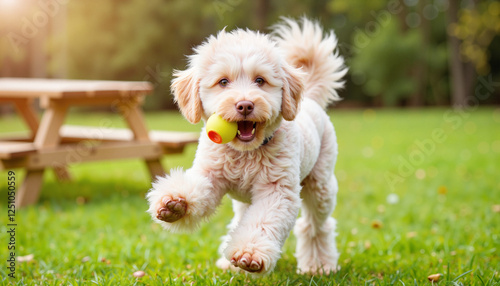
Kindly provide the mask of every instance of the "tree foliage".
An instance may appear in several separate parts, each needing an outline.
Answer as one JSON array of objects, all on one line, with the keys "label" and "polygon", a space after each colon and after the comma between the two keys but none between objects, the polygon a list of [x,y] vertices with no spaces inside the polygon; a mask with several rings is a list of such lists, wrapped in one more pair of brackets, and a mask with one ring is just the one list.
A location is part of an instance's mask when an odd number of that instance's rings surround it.
[{"label": "tree foliage", "polygon": [[411,74],[411,68],[418,62],[423,60],[422,55],[418,53],[421,40],[421,35],[416,31],[411,31],[405,34],[400,31],[396,21],[390,20],[385,27],[381,28],[377,36],[370,39],[360,30],[356,31],[353,37],[366,37],[367,45],[363,48],[357,50],[351,61],[352,74],[359,77],[358,81],[363,82],[362,86],[365,93],[370,96],[381,96],[385,105],[395,105],[401,99],[408,99],[416,89],[417,83]]},{"label": "tree foliage", "polygon": [[[450,61],[456,61],[448,49],[450,36],[460,40],[460,61],[473,64],[478,74],[492,74],[495,80],[500,71],[491,62],[496,61],[493,47],[500,32],[500,4],[494,0],[471,1],[459,1],[458,21],[449,24],[448,15],[450,0],[373,0],[292,0],[288,1],[268,0],[245,1],[241,0],[118,0],[84,1],[42,0],[23,3],[21,11],[7,11],[0,6],[0,62],[2,75],[29,76],[34,55],[42,54],[47,58],[47,76],[61,76],[60,69],[64,66],[64,76],[71,78],[132,80],[149,80],[155,85],[156,96],[149,98],[148,106],[155,108],[173,106],[169,90],[172,70],[185,68],[185,56],[205,38],[221,29],[246,28],[268,32],[268,27],[278,21],[282,16],[315,18],[328,29],[334,29],[339,39],[339,49],[351,71],[347,78],[347,91],[344,96],[346,102],[354,100],[365,105],[421,105],[446,104],[450,102]],[[33,22],[34,16],[47,13],[48,24],[34,28],[47,29],[50,35],[43,46],[31,38],[13,45],[7,34],[26,32],[26,20]],[[52,11],[44,10],[40,3],[50,3],[64,3]],[[58,29],[60,15],[65,15]],[[474,75],[466,75],[473,80]]]},{"label": "tree foliage", "polygon": [[458,38],[462,41],[460,49],[463,60],[472,63],[479,74],[484,75],[490,73],[490,64],[489,66],[490,54],[489,47],[495,36],[500,35],[500,3],[496,1],[479,2],[476,7],[468,7],[462,10],[459,14],[459,22],[451,24],[448,28],[449,33]]}]

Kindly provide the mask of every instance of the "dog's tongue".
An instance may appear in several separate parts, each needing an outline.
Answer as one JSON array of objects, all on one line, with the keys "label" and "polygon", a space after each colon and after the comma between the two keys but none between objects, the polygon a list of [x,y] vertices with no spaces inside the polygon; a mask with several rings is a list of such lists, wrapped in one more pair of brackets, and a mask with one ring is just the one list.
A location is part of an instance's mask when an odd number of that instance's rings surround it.
[{"label": "dog's tongue", "polygon": [[250,121],[241,121],[239,122],[238,123],[238,136],[241,140],[246,141],[252,140],[254,136],[253,132],[254,126],[254,122]]}]

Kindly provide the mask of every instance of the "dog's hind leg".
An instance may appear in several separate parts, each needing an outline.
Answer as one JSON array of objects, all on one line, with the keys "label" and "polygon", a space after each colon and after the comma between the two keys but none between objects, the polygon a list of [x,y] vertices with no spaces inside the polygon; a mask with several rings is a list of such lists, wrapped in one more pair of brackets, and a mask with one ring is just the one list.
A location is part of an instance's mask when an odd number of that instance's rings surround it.
[{"label": "dog's hind leg", "polygon": [[219,248],[219,252],[221,256],[216,262],[216,266],[224,270],[230,269],[234,271],[238,271],[241,269],[233,266],[229,260],[224,257],[224,251],[227,247],[231,239],[230,233],[236,228],[241,220],[246,209],[248,208],[249,204],[244,203],[233,199],[232,201],[233,207],[234,216],[231,221],[227,226],[228,232],[225,236],[221,237],[222,242]]},{"label": "dog's hind leg", "polygon": [[336,247],[335,238],[336,220],[331,216],[336,204],[336,196],[338,189],[337,181],[333,173],[336,157],[336,144],[334,140],[324,140],[318,161],[309,176],[304,179],[302,183],[303,187],[301,193],[302,201],[301,216],[297,221],[294,229],[294,233],[297,238],[296,257],[298,262],[298,273],[322,274],[326,274],[337,271],[337,263],[339,254]]},{"label": "dog's hind leg", "polygon": [[337,267],[338,254],[335,241],[336,232],[335,234],[336,223],[335,219],[330,216],[333,211],[335,204],[335,200],[334,195],[337,189],[337,183],[335,177],[332,175],[326,184],[322,185],[317,182],[308,182],[309,185],[303,187],[303,194],[302,212],[301,216],[297,221],[294,229],[294,233],[297,238],[296,256],[298,263],[298,273],[323,274],[327,274],[336,271]]}]

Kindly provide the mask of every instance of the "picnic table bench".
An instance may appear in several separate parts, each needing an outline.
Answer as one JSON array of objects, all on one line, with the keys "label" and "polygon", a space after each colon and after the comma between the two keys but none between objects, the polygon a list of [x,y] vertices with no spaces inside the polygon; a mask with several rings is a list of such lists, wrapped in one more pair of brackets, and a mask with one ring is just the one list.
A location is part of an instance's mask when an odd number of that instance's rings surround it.
[{"label": "picnic table bench", "polygon": [[[15,168],[22,168],[26,170],[25,178],[16,194],[16,206],[23,206],[35,203],[38,199],[43,181],[43,175],[46,168],[54,168],[59,179],[69,179],[68,165],[84,162],[138,158],[145,161],[153,178],[164,173],[160,160],[163,155],[183,152],[185,146],[198,141],[198,134],[189,132],[149,131],[145,123],[141,105],[145,96],[152,92],[152,84],[145,82],[38,79],[8,78],[0,78],[0,103],[13,103],[31,131],[31,135],[0,138],[0,170],[9,170]],[[64,120],[70,107],[83,105],[92,106],[109,106],[117,110],[129,127],[125,129],[64,125]],[[39,100],[41,106],[44,111],[40,121],[32,103],[35,99]]]}]

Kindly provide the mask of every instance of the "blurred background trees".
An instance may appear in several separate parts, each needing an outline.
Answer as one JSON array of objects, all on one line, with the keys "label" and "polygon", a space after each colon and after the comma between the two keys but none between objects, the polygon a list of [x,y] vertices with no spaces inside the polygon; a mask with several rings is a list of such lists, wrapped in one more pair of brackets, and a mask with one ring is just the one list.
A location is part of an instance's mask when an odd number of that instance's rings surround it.
[{"label": "blurred background trees", "polygon": [[[339,51],[345,57],[349,70],[346,89],[342,94],[345,99],[339,106],[416,106],[449,105],[465,107],[475,100],[483,104],[499,103],[500,69],[500,5],[498,1],[406,0],[291,0],[287,1],[269,0],[244,1],[240,0],[100,0],[42,0],[34,1],[0,0],[0,76],[42,77],[127,80],[149,80],[156,86],[155,96],[149,97],[146,108],[168,108],[173,106],[169,90],[172,70],[185,68],[185,56],[206,37],[225,27],[229,30],[239,27],[269,32],[268,27],[278,21],[281,16],[316,18],[325,28],[334,29],[339,39]],[[489,95],[477,98],[477,84],[488,84]]]}]

